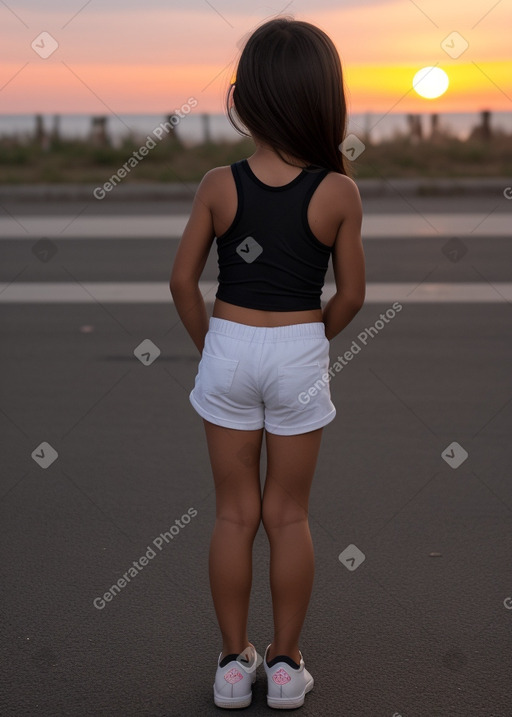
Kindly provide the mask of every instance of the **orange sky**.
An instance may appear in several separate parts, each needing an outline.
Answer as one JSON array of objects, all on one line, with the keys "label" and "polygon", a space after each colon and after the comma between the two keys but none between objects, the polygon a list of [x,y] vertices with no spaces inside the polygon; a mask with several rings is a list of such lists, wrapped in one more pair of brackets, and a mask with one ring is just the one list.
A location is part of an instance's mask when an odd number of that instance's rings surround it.
[{"label": "orange sky", "polygon": [[[60,2],[48,0],[43,12],[34,0],[19,1],[15,7],[0,5],[3,50],[0,65],[0,113],[106,113],[168,113],[194,96],[198,102],[195,112],[223,112],[223,98],[239,53],[237,43],[253,28],[276,13],[311,22],[326,30],[337,46],[344,69],[350,112],[476,111],[483,109],[512,112],[512,62],[508,29],[512,26],[511,2],[448,0],[361,0],[357,2],[338,0],[318,0],[313,11],[311,2],[293,2],[281,13],[283,7],[256,6],[243,0],[191,0],[187,3],[159,0],[125,0],[122,11],[110,0],[101,3],[68,2],[64,13]],[[435,100],[421,99],[412,88],[412,77],[421,66],[436,65],[447,71],[451,83],[444,96]],[[30,46],[43,30],[50,33],[60,45],[51,56],[43,60]],[[450,57],[440,44],[455,30],[469,46],[458,58]]]}]

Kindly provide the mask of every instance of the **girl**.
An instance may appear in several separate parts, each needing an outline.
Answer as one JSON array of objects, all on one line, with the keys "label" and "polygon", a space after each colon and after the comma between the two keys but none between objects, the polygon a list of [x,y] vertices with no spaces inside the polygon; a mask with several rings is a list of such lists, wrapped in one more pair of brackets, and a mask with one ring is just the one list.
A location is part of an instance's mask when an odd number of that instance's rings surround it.
[{"label": "girl", "polygon": [[[329,388],[329,341],[351,321],[363,304],[365,295],[365,265],[361,237],[362,206],[357,186],[347,173],[339,146],[345,136],[347,116],[340,59],[332,40],[315,25],[280,16],[259,26],[245,44],[226,101],[228,117],[239,133],[246,134],[231,118],[232,107],[253,139],[257,150],[248,158],[207,172],[201,181],[172,268],[170,287],[178,314],[201,355],[190,403],[203,419],[216,493],[216,519],[209,552],[209,573],[212,596],[223,642],[214,683],[214,704],[233,709],[250,705],[259,655],[246,634],[252,575],[252,545],[261,520],[270,543],[270,581],[273,607],[274,633],[263,660],[268,682],[267,704],[278,709],[299,707],[314,683],[299,649],[299,639],[311,593],[314,574],[314,555],[308,520],[308,501],[323,429],[336,415]],[[218,288],[210,319],[198,286],[214,237],[217,241],[219,269]],[[320,297],[331,254],[337,291],[322,309]],[[260,488],[260,453],[265,430],[267,465],[263,497]]]}]

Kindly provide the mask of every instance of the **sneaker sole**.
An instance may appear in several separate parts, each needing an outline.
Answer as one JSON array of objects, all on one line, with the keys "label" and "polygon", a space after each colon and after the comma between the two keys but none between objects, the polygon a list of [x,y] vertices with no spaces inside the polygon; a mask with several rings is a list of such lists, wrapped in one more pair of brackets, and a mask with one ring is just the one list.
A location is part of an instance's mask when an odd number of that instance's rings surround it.
[{"label": "sneaker sole", "polygon": [[274,698],[267,696],[267,705],[272,708],[277,709],[293,709],[302,706],[305,700],[305,694],[312,690],[314,685],[314,678],[312,677],[310,681],[306,685],[304,692],[300,696],[292,698]]},{"label": "sneaker sole", "polygon": [[218,696],[214,690],[214,702],[217,707],[228,709],[234,709],[246,707],[250,705],[252,700],[252,694],[244,698],[227,698]]},{"label": "sneaker sole", "polygon": [[[247,696],[230,698],[221,696],[217,693],[214,684],[213,688],[214,696],[214,704],[218,707],[229,709],[234,709],[246,707],[250,705],[252,700],[252,690]],[[256,682],[256,675],[254,675],[251,681],[251,686]]]}]

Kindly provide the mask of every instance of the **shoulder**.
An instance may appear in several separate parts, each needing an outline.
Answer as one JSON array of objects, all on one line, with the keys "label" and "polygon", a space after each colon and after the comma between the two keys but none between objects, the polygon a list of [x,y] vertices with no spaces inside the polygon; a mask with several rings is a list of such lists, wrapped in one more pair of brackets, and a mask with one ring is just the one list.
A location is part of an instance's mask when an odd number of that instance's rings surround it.
[{"label": "shoulder", "polygon": [[331,171],[326,176],[322,183],[324,186],[324,194],[326,201],[339,208],[341,221],[351,215],[357,215],[362,213],[362,207],[360,194],[356,182],[346,175],[337,172]]},{"label": "shoulder", "polygon": [[204,175],[199,186],[205,188],[213,189],[219,185],[219,183],[224,184],[232,178],[232,171],[230,166],[226,165],[213,168],[207,172]]},{"label": "shoulder", "polygon": [[338,200],[345,197],[351,200],[357,199],[360,200],[360,196],[358,187],[354,180],[347,176],[337,172],[331,171],[325,176],[324,183],[327,189],[333,196],[337,196]]},{"label": "shoulder", "polygon": [[230,182],[232,183],[232,171],[230,166],[226,165],[213,168],[206,172],[199,183],[196,194],[200,194],[203,201],[214,201],[217,196],[226,192]]},{"label": "shoulder", "polygon": [[203,177],[202,181],[213,182],[221,180],[232,175],[230,164],[225,166],[221,166],[210,169]]}]

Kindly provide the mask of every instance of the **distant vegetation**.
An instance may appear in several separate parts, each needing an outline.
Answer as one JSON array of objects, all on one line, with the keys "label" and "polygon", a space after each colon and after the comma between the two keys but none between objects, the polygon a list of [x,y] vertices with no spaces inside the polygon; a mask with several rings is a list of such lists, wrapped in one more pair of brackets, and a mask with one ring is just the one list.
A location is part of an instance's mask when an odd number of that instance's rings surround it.
[{"label": "distant vegetation", "polygon": [[[365,151],[353,162],[348,161],[354,178],[406,177],[487,177],[512,175],[512,135],[495,135],[487,140],[476,138],[464,141],[451,137],[439,137],[435,140],[414,140],[404,135],[376,144],[367,144]],[[45,149],[36,143],[21,142],[11,138],[0,138],[0,184],[42,183],[104,183],[140,148],[145,140],[126,139],[121,147],[92,146],[90,142],[77,140],[49,142]],[[253,153],[255,147],[251,139],[243,139],[238,142],[208,142],[190,147],[165,139],[159,142],[126,175],[122,182],[154,182],[199,181],[206,171],[216,166],[227,165]]]}]

